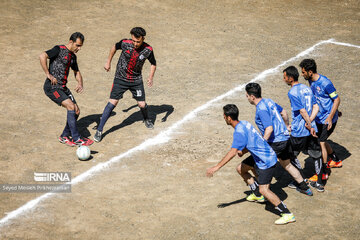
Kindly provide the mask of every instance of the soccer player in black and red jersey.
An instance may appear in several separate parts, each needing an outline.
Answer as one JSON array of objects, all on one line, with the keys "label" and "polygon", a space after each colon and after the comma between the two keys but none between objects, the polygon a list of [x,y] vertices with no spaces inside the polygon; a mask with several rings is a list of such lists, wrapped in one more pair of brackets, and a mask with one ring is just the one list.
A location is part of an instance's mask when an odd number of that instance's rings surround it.
[{"label": "soccer player in black and red jersey", "polygon": [[[60,142],[69,146],[82,145],[86,146],[91,145],[94,141],[80,136],[76,124],[77,119],[80,113],[80,110],[71,92],[67,87],[68,75],[71,68],[74,72],[75,77],[78,83],[75,89],[77,93],[83,93],[83,80],[78,67],[75,53],[77,53],[82,47],[84,40],[83,34],[76,32],[70,36],[68,44],[64,45],[56,45],[51,49],[40,54],[40,63],[47,77],[44,84],[44,92],[49,98],[60,106],[67,108],[67,120],[66,125],[59,139]],[[47,61],[50,58],[50,63],[48,68]]]},{"label": "soccer player in black and red jersey", "polygon": [[95,142],[100,142],[102,138],[102,132],[105,124],[114,109],[125,92],[129,89],[132,93],[133,97],[137,102],[143,116],[145,125],[148,128],[152,129],[154,126],[148,116],[148,112],[147,105],[145,101],[145,94],[142,76],[142,69],[146,59],[148,59],[151,65],[150,72],[147,82],[148,86],[152,88],[153,82],[153,78],[156,68],[156,62],[152,47],[143,41],[145,40],[146,32],[142,27],[135,27],[130,32],[132,39],[124,39],[115,44],[111,49],[106,63],[104,67],[105,71],[109,71],[111,67],[111,61],[117,50],[121,49],[122,51],[118,61],[115,75],[109,101],[104,110],[94,138]]}]

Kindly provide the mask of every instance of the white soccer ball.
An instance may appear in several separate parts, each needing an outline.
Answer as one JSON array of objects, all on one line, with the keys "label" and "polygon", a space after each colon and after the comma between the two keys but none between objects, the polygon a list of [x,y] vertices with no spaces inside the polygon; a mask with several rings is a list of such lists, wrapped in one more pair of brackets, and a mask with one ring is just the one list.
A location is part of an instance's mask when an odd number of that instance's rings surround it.
[{"label": "white soccer ball", "polygon": [[80,160],[85,160],[89,159],[89,158],[91,154],[89,147],[85,146],[80,146],[77,150],[76,152],[77,156]]}]

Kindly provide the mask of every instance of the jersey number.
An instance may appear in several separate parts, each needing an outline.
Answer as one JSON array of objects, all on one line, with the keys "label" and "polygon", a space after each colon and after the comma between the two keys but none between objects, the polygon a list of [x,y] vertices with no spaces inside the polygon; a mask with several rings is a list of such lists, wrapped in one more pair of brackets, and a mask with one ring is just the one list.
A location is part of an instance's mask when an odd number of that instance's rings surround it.
[{"label": "jersey number", "polygon": [[310,112],[311,110],[311,96],[305,96],[305,102],[307,111]]}]

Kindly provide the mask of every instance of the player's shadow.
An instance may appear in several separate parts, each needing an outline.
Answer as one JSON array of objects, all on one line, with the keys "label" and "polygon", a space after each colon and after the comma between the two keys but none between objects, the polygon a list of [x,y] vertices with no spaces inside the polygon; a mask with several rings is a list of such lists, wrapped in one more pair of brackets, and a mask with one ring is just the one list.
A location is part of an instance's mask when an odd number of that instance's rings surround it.
[{"label": "player's shadow", "polygon": [[[78,130],[82,137],[87,137],[87,138],[91,136],[91,134],[88,128],[91,124],[96,123],[96,126],[98,126],[100,122],[100,117],[101,119],[102,114],[93,114],[84,117],[78,120],[77,123]],[[115,116],[116,114],[117,113],[113,111],[111,114],[111,116]],[[96,129],[96,127],[92,128],[95,129]]]},{"label": "player's shadow", "polygon": [[[96,130],[98,125],[99,125],[102,114],[93,114],[84,117],[78,120],[77,124],[79,132],[83,137],[90,137],[91,134],[88,128],[91,124],[96,123],[96,126],[93,127],[94,130]],[[173,113],[174,109],[172,105],[163,104],[161,105],[148,105],[148,112],[150,120],[155,124],[156,119],[158,114],[166,113],[164,117],[160,120],[163,122],[167,121],[168,117]],[[138,121],[144,121],[140,110],[131,115],[121,123],[111,128],[102,134],[103,139],[106,135],[117,130],[132,124]],[[127,112],[138,106],[134,105],[126,109],[122,110],[123,112]],[[117,112],[113,111],[112,112],[110,117],[115,116]]]},{"label": "player's shadow", "polygon": [[[283,188],[288,186],[289,183],[293,181],[293,179],[287,171],[280,167],[276,172],[275,177],[277,179],[277,183],[276,184]],[[351,154],[345,147],[344,147],[330,140],[328,140],[328,142],[339,158],[344,161],[345,160],[352,155]],[[309,156],[307,156],[307,157],[304,161],[303,167],[303,171],[305,178],[309,178],[313,176],[315,173],[315,164],[314,159]],[[307,151],[302,152],[306,155],[308,155]]]},{"label": "player's shadow", "polygon": [[[329,143],[331,147],[339,158],[340,159],[343,161],[344,161],[351,156],[351,153],[343,146],[330,140],[326,141]],[[304,169],[304,174],[307,179],[315,174],[315,165],[314,161],[311,157],[307,157],[305,160]]]},{"label": "player's shadow", "polygon": [[[166,113],[164,117],[160,120],[163,122],[167,121],[168,117],[173,113],[174,109],[175,108],[171,105],[164,104],[160,105],[148,105],[148,110],[149,118],[155,126],[156,123],[157,115],[164,113]],[[118,130],[122,128],[130,125],[134,123],[139,121],[143,121],[143,117],[141,113],[140,108],[139,111],[135,112],[132,114],[122,122],[121,123],[110,128],[110,129],[103,133],[102,137],[104,138],[106,135],[110,133]],[[137,107],[137,105],[133,105],[133,106],[123,110],[123,112],[127,112],[131,110],[132,109]]]},{"label": "player's shadow", "polygon": [[[270,190],[276,194],[280,199],[282,201],[284,201],[288,196],[286,192],[281,188],[283,188],[283,184],[277,181],[275,184],[271,184],[270,186]],[[219,208],[223,208],[228,207],[232,205],[241,203],[247,201],[246,198],[250,193],[251,195],[251,191],[244,191],[245,197],[241,199],[236,200],[231,202],[221,203],[216,206]],[[265,205],[265,210],[266,210],[280,216],[280,212],[268,201],[264,202],[266,203],[256,203],[261,205]],[[274,176],[278,181],[283,174],[283,169],[279,163],[277,163],[275,170]]]}]

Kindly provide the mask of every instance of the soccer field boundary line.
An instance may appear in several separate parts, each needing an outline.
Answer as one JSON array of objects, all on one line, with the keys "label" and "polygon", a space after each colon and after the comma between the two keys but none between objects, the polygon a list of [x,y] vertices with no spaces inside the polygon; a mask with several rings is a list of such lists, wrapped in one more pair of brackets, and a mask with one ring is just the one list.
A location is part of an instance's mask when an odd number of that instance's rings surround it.
[{"label": "soccer field boundary line", "polygon": [[358,45],[357,45],[346,43],[336,41],[333,39],[331,39],[330,43],[337,45],[350,47],[359,48],[360,50],[360,46]]},{"label": "soccer field boundary line", "polygon": [[[318,42],[311,47],[301,52],[295,56],[283,62],[275,67],[265,70],[245,84],[241,84],[225,93],[216,97],[202,105],[194,109],[172,125],[155,136],[146,140],[140,144],[117,156],[113,157],[107,161],[98,164],[92,167],[88,170],[75,177],[70,183],[72,185],[82,182],[91,177],[95,173],[101,172],[103,170],[118,162],[123,158],[127,157],[136,152],[147,149],[149,147],[168,142],[171,138],[171,134],[173,134],[178,127],[197,116],[196,114],[208,108],[213,104],[230,96],[239,91],[242,91],[247,83],[264,80],[266,76],[276,73],[282,67],[297,59],[307,55],[321,45],[330,43],[339,45],[360,48],[360,46],[335,41],[334,39],[329,39]],[[29,201],[17,209],[10,212],[0,220],[0,229],[7,224],[8,224],[14,219],[34,209],[35,211],[37,204],[57,194],[54,192],[49,192]]]}]

